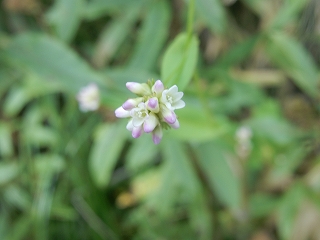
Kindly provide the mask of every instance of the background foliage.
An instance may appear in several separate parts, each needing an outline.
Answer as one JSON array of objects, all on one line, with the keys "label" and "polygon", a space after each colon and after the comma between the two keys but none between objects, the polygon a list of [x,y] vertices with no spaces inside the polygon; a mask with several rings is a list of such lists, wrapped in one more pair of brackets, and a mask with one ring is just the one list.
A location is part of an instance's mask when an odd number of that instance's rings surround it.
[{"label": "background foliage", "polygon": [[[0,13],[0,239],[274,239],[320,239],[320,105],[319,101],[320,25],[320,3],[314,0],[101,0],[2,0]],[[166,131],[160,145],[154,146],[148,134],[133,140],[125,127],[125,122],[115,119],[114,110],[132,95],[124,88],[127,81],[145,82],[151,78],[163,80],[167,86],[177,84],[185,93],[186,108],[177,111],[181,127],[177,130]],[[75,96],[81,88],[92,82],[98,83],[101,93],[101,106],[98,112],[80,113]]]}]

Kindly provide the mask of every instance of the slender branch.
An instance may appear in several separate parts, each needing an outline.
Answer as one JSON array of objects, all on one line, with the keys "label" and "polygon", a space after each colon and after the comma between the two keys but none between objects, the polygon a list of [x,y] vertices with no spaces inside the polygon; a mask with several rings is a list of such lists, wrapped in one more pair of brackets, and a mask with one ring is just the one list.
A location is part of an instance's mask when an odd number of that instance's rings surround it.
[{"label": "slender branch", "polygon": [[187,23],[187,30],[188,38],[191,39],[193,31],[194,16],[195,8],[195,0],[189,0],[188,16]]}]

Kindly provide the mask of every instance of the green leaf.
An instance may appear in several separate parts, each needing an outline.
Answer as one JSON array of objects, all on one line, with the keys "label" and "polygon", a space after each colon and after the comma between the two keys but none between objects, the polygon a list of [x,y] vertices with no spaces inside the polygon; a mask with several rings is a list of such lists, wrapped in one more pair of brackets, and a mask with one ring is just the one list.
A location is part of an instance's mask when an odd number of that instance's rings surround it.
[{"label": "green leaf", "polygon": [[300,13],[308,2],[310,1],[308,0],[303,1],[299,0],[286,0],[283,5],[278,12],[276,16],[271,24],[271,28],[275,29],[284,27],[289,23],[293,23],[291,22],[299,17],[300,17]]},{"label": "green leaf", "polygon": [[30,98],[27,93],[23,88],[15,86],[8,92],[8,95],[5,101],[5,103],[3,109],[4,113],[7,117],[11,117],[19,113],[25,105],[30,99]]},{"label": "green leaf", "polygon": [[72,40],[80,24],[84,4],[84,0],[67,0],[69,1],[61,0],[57,0],[47,14],[47,20],[49,24],[53,25],[56,31],[58,37],[64,41],[68,42]]},{"label": "green leaf", "polygon": [[204,109],[196,105],[192,105],[187,102],[188,106],[176,112],[179,118],[180,128],[172,130],[171,134],[172,136],[181,140],[193,142],[201,142],[211,140],[221,135],[229,130],[228,122],[224,119],[215,118],[214,123],[213,121],[204,110]]},{"label": "green leaf", "polygon": [[246,57],[248,57],[253,50],[256,45],[257,41],[258,43],[259,36],[253,35],[255,36],[250,37],[247,39],[237,44],[229,50],[219,59],[217,61],[215,68],[225,67],[230,67],[234,65],[238,64],[243,61]]},{"label": "green leaf", "polygon": [[284,145],[291,143],[293,140],[297,139],[298,135],[298,131],[291,125],[286,121],[283,119],[270,116],[266,116],[268,117],[260,117],[252,119],[248,121],[248,125],[253,131],[256,136],[264,138],[269,140],[277,144]]},{"label": "green leaf", "polygon": [[36,125],[31,126],[25,125],[23,131],[24,135],[23,135],[26,142],[32,145],[43,147],[48,147],[53,148],[57,146],[58,146],[60,138],[59,137],[59,133],[55,130],[51,128],[46,126]]},{"label": "green leaf", "polygon": [[61,91],[61,86],[55,82],[43,81],[33,74],[34,75],[30,74],[25,77],[23,82],[21,86],[15,86],[10,89],[6,98],[5,103],[3,108],[5,116],[11,117],[18,114],[28,102],[37,97],[44,96],[48,94],[55,93]]},{"label": "green leaf", "polygon": [[115,12],[122,12],[124,9],[133,7],[138,6],[142,4],[146,4],[146,3],[151,0],[133,0],[135,1],[129,0],[95,0],[91,1],[88,1],[88,2],[85,7],[83,13],[84,17],[89,20],[93,20],[108,14],[111,14]]},{"label": "green leaf", "polygon": [[103,67],[105,64],[110,62],[113,58],[117,51],[128,38],[129,37],[138,17],[139,17],[140,9],[136,7],[132,7],[125,10],[121,15],[117,17],[109,24],[102,31],[99,37],[99,39],[94,52],[93,60],[93,64],[97,67]]},{"label": "green leaf", "polygon": [[60,83],[70,91],[74,93],[78,92],[80,88],[91,82],[95,82],[101,85],[104,85],[104,81],[102,77],[90,68],[88,64],[84,61],[69,48],[58,40],[43,34],[29,33],[25,33],[15,37],[5,51],[6,57],[16,64],[20,67],[22,66],[33,72],[47,81],[55,81]]},{"label": "green leaf", "polygon": [[12,133],[12,126],[4,122],[0,122],[0,156],[5,157],[9,157],[13,155],[14,154],[13,143],[11,135]]},{"label": "green leaf", "polygon": [[164,55],[161,67],[161,77],[164,82],[165,86],[170,87],[173,85],[178,85],[179,90],[183,91],[188,84],[192,77],[196,66],[198,54],[198,42],[197,37],[193,36],[189,38],[186,33],[181,33],[176,37],[166,51]]},{"label": "green leaf", "polygon": [[7,183],[11,181],[16,177],[18,176],[19,172],[19,165],[14,162],[0,162],[0,185],[6,184]]},{"label": "green leaf", "polygon": [[36,172],[43,178],[42,180],[44,185],[48,183],[45,181],[50,181],[53,175],[57,173],[62,172],[65,168],[66,166],[65,161],[60,155],[56,154],[40,154],[34,159]]},{"label": "green leaf", "polygon": [[[161,185],[158,191],[153,195],[149,198],[151,204],[160,216],[169,216],[173,213],[174,209],[174,204],[179,202],[182,198],[184,203],[191,203],[194,199],[198,197],[197,195],[199,192],[201,187],[198,179],[197,178],[189,156],[186,149],[181,142],[174,139],[166,138],[162,140],[161,147],[161,152],[165,160],[164,164],[161,167],[162,172],[161,181]],[[165,195],[165,198],[161,197]]]},{"label": "green leaf", "polygon": [[102,188],[107,186],[111,178],[112,172],[120,155],[123,146],[127,137],[127,130],[124,125],[122,121],[114,124],[106,124],[102,125],[98,128],[97,133],[94,144],[91,151],[89,161],[89,170],[94,182],[97,186]]},{"label": "green leaf", "polygon": [[175,172],[175,176],[172,176],[171,180],[175,179],[180,188],[184,190],[184,194],[187,194],[189,200],[195,198],[198,192],[199,184],[199,180],[198,180],[189,155],[186,148],[181,142],[171,138],[163,139],[162,147],[161,151],[166,162],[165,164],[169,165]]},{"label": "green leaf", "polygon": [[146,16],[143,22],[142,28],[138,38],[138,41],[135,47],[132,58],[130,60],[129,67],[135,69],[142,69],[149,70],[154,68],[160,52],[168,36],[171,15],[170,8],[169,4],[165,1],[157,1],[149,7],[146,11]]},{"label": "green leaf", "polygon": [[196,9],[198,14],[200,18],[202,18],[209,27],[214,33],[220,33],[224,32],[226,28],[227,22],[226,12],[220,0],[198,0],[194,2],[196,3]]},{"label": "green leaf", "polygon": [[278,32],[274,32],[269,34],[267,41],[266,48],[266,54],[268,54],[272,61],[284,70],[295,82],[299,87],[312,97],[315,97],[318,93],[317,87],[318,81],[317,69],[315,64],[311,57],[299,42],[288,36],[283,33]]},{"label": "green leaf", "polygon": [[275,197],[269,194],[264,193],[260,192],[262,193],[256,193],[250,196],[249,208],[250,212],[250,216],[254,217],[255,218],[264,217],[268,216],[271,212],[275,210],[276,205],[278,202],[278,198]]},{"label": "green leaf", "polygon": [[6,239],[15,240],[21,240],[25,238],[27,236],[29,236],[31,229],[32,231],[33,225],[32,227],[33,220],[30,214],[26,214],[22,215],[22,213],[19,217],[19,218],[16,219],[11,227],[11,231],[9,231],[8,238]]},{"label": "green leaf", "polygon": [[239,179],[232,170],[231,166],[234,159],[228,158],[229,152],[225,145],[219,141],[213,141],[200,145],[194,148],[196,152],[199,159],[199,164],[206,177],[209,181],[210,186],[212,190],[220,201],[229,207],[233,209],[237,209],[241,206],[242,202],[242,196],[240,180]]},{"label": "green leaf", "polygon": [[13,184],[11,184],[3,190],[3,195],[6,200],[6,201],[24,211],[28,211],[32,205],[31,197],[30,196],[26,189],[23,188],[23,187]]},{"label": "green leaf", "polygon": [[142,136],[138,139],[134,140],[130,149],[127,155],[126,161],[126,165],[128,169],[134,172],[137,172],[145,167],[153,161],[154,161],[154,156],[156,155],[157,151],[157,146],[152,142],[150,138],[152,136],[144,134],[143,136]]},{"label": "green leaf", "polygon": [[265,16],[269,12],[271,7],[273,7],[271,3],[270,5],[270,2],[263,0],[242,0],[245,4],[253,10],[253,11],[261,16]]},{"label": "green leaf", "polygon": [[212,239],[212,235],[214,230],[212,227],[213,222],[212,219],[209,206],[206,202],[207,201],[206,196],[203,191],[199,192],[188,208],[190,217],[190,223],[193,227],[194,229],[197,233],[197,239],[201,240]]},{"label": "green leaf", "polygon": [[285,194],[282,198],[280,204],[279,203],[278,216],[278,224],[279,234],[281,237],[281,239],[291,239],[295,220],[299,209],[303,201],[306,197],[306,193],[305,188],[303,185],[298,182],[290,188]]}]

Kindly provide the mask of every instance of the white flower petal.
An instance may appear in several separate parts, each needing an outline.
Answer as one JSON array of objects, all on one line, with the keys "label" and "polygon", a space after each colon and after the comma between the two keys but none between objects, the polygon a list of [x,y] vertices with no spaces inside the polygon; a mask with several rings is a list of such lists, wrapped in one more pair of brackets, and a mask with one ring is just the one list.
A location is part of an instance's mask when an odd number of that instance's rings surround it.
[{"label": "white flower petal", "polygon": [[183,92],[178,92],[172,95],[172,96],[174,100],[174,102],[177,101],[179,101],[183,96],[184,95]]},{"label": "white flower petal", "polygon": [[133,121],[131,118],[126,126],[126,129],[130,131],[132,131],[134,127],[132,121]]},{"label": "white flower petal", "polygon": [[94,83],[92,83],[80,89],[79,93],[77,94],[76,98],[79,103],[79,106],[80,110],[84,112],[97,110],[99,108],[100,102],[100,97],[99,90],[98,86]]},{"label": "white flower petal", "polygon": [[173,95],[178,92],[178,87],[175,85],[173,86],[172,87],[168,89],[168,94]]},{"label": "white flower petal", "polygon": [[156,116],[154,115],[156,114],[151,113],[150,112],[149,117],[146,118],[143,125],[144,129],[145,132],[148,133],[153,131],[157,125],[158,124],[158,120]]},{"label": "white flower petal", "polygon": [[172,104],[172,108],[175,109],[180,109],[184,107],[185,107],[185,102],[182,100],[180,100]]},{"label": "white flower petal", "polygon": [[139,127],[143,124],[144,120],[144,118],[133,117],[133,122],[132,122],[134,127]]}]

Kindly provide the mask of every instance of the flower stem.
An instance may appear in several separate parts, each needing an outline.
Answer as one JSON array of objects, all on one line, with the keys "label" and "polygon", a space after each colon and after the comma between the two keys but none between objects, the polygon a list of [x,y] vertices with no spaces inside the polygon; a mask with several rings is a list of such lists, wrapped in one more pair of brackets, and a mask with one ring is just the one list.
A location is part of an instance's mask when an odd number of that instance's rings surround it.
[{"label": "flower stem", "polygon": [[215,124],[215,120],[211,112],[211,109],[208,102],[207,98],[205,94],[205,92],[201,85],[201,81],[200,79],[197,70],[196,72],[195,70],[193,79],[195,80],[196,90],[197,93],[201,104],[208,118],[208,121],[213,125]]},{"label": "flower stem", "polygon": [[191,39],[193,31],[194,14],[195,10],[195,0],[189,0],[188,16],[187,23],[187,29],[188,39]]}]

